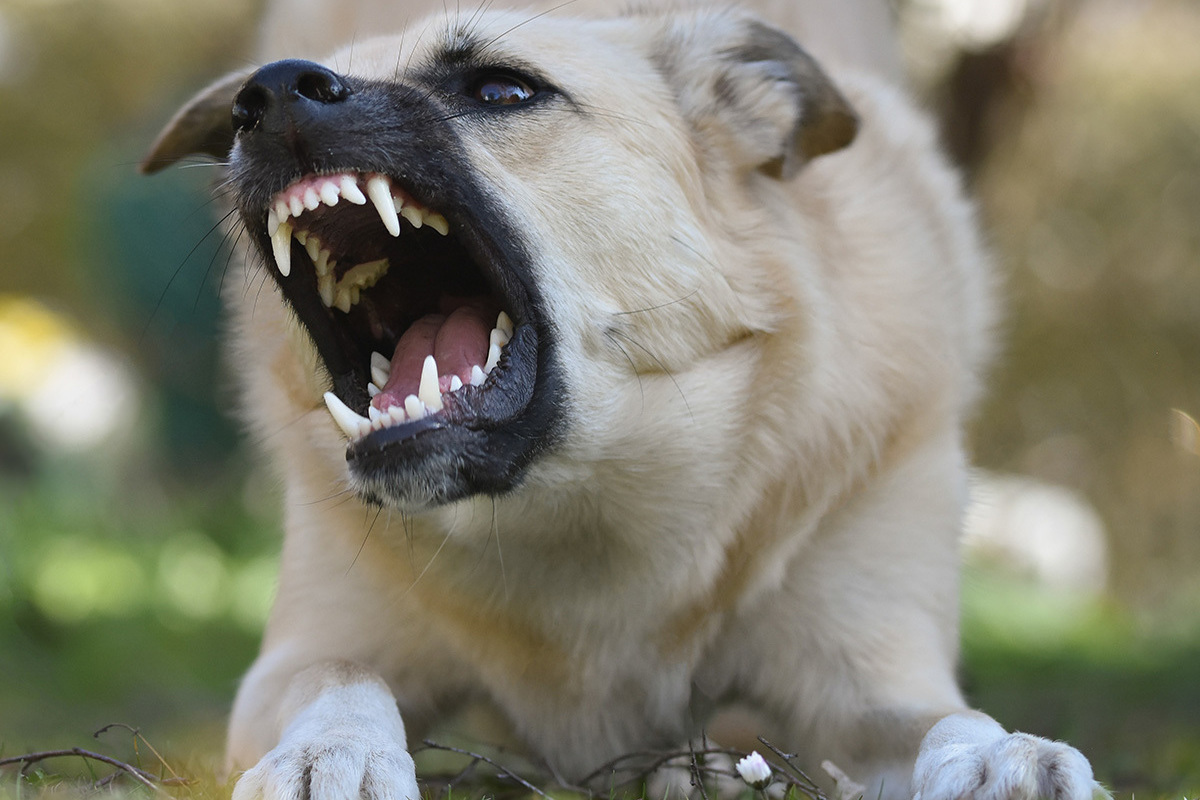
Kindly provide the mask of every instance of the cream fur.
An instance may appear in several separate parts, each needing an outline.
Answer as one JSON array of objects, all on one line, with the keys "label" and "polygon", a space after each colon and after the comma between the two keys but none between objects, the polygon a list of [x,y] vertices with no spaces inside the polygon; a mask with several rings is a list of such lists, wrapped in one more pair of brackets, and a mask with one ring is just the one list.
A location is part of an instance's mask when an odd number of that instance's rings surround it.
[{"label": "cream fur", "polygon": [[[579,776],[622,752],[684,740],[697,731],[689,710],[698,698],[735,699],[760,713],[763,734],[816,764],[830,758],[876,797],[1090,797],[1094,787],[1085,759],[1065,746],[1013,735],[966,708],[956,685],[958,529],[966,489],[961,430],[989,355],[993,317],[990,274],[956,176],[939,157],[930,126],[879,73],[895,68],[881,16],[857,30],[825,3],[772,3],[759,10],[798,36],[823,30],[811,46],[862,122],[852,146],[809,162],[788,182],[754,169],[755,144],[712,98],[714,58],[742,13],[684,10],[581,20],[586,3],[538,17],[527,11],[462,12],[500,54],[536,64],[595,114],[558,116],[551,134],[521,127],[464,136],[472,168],[502,197],[529,237],[567,380],[565,437],[531,467],[519,490],[499,498],[477,497],[423,513],[376,512],[355,499],[342,436],[320,403],[328,377],[273,288],[229,293],[247,421],[281,471],[286,531],[280,587],[259,657],[241,685],[230,726],[228,766],[245,770],[235,800],[296,798],[311,766],[313,800],[362,791],[373,797],[410,796],[414,786],[403,743],[468,701],[488,705],[510,724],[515,737],[566,775]],[[310,56],[386,7],[365,3],[360,17],[312,1],[272,7],[263,51],[279,56],[288,41]],[[332,68],[387,80],[444,34],[454,15],[438,13],[395,36],[355,41],[323,61]],[[417,17],[418,3],[386,5],[396,28]],[[766,84],[761,96],[741,95],[769,115],[781,107]]]}]

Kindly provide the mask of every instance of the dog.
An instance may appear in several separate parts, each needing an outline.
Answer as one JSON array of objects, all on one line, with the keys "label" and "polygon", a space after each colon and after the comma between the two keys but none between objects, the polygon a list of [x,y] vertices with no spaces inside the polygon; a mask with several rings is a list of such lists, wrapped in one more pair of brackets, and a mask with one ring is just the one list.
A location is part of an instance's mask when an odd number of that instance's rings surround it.
[{"label": "dog", "polygon": [[[227,764],[241,773],[234,799],[418,798],[408,742],[468,704],[488,708],[531,753],[573,781],[626,752],[685,744],[705,727],[708,711],[732,704],[755,712],[759,732],[814,766],[827,758],[864,785],[869,798],[1089,798],[1102,792],[1085,757],[1068,745],[1013,732],[966,706],[956,682],[959,527],[967,490],[962,429],[993,347],[993,282],[970,209],[925,120],[898,89],[874,71],[836,62],[837,42],[819,37],[812,48],[836,53],[818,63],[792,13],[820,3],[765,3],[760,10],[679,5],[590,14],[578,8],[448,11],[405,23],[414,6],[388,4],[395,33],[355,41],[317,60],[285,59],[225,77],[198,95],[167,125],[143,165],[148,172],[197,153],[227,161],[227,184],[246,253],[246,280],[227,292],[245,421],[281,474],[286,532],[278,592],[259,656],[242,683],[231,715]],[[328,31],[310,23],[296,42]],[[268,16],[271,32],[295,9]]]}]

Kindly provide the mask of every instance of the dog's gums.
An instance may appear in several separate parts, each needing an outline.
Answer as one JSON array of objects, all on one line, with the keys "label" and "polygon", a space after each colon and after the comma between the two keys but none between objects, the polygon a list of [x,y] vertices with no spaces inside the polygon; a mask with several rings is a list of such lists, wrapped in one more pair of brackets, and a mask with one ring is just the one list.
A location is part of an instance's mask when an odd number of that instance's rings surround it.
[{"label": "dog's gums", "polygon": [[[374,289],[388,275],[393,256],[380,230],[370,231],[371,225],[380,225],[401,246],[422,227],[447,237],[450,225],[442,214],[429,210],[387,176],[379,173],[342,172],[302,177],[274,196],[267,211],[266,231],[279,274],[286,279],[292,276],[293,240],[303,248],[315,279],[314,289],[326,309],[336,309],[347,317],[360,307],[366,315],[371,344],[388,351],[371,350],[366,392],[370,399],[365,416],[354,411],[332,390],[323,396],[334,421],[352,442],[375,431],[415,422],[469,401],[463,388],[483,386],[488,375],[495,369],[516,328],[507,312],[494,310],[498,302],[488,294],[464,295],[457,293],[465,284],[447,284],[436,300],[436,307],[401,329],[402,321],[393,312],[400,307],[409,319],[421,308],[405,304],[405,286],[388,284]],[[374,221],[351,209],[336,209],[343,198],[353,206],[374,208],[380,218]],[[357,233],[352,239],[345,232],[352,229]],[[407,223],[403,238],[401,218]]]}]

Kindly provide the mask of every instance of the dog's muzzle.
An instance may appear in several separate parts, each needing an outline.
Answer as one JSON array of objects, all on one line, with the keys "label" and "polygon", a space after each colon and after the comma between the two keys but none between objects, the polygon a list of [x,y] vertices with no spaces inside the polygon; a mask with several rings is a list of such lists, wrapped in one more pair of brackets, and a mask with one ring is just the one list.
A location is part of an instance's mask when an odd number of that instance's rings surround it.
[{"label": "dog's muzzle", "polygon": [[561,410],[561,385],[554,366],[552,329],[544,320],[531,257],[496,190],[482,183],[466,157],[454,122],[465,99],[430,87],[354,79],[307,60],[285,60],[262,67],[237,92],[231,111],[236,138],[231,157],[231,180],[241,218],[287,302],[311,338],[331,379],[325,405],[349,443],[347,454],[356,488],[366,500],[412,508],[513,488],[532,458],[554,439]]}]

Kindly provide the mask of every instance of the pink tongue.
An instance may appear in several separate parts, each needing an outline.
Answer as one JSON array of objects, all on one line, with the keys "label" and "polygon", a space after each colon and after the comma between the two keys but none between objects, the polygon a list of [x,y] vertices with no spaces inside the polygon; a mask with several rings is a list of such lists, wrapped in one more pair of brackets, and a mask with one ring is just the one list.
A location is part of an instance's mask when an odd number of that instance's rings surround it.
[{"label": "pink tongue", "polygon": [[469,384],[473,365],[485,366],[491,332],[497,313],[488,303],[477,302],[460,305],[447,315],[429,314],[417,321],[402,335],[392,355],[390,376],[382,391],[371,403],[382,411],[391,406],[403,406],[406,396],[417,394],[424,360],[432,353],[438,366],[440,392],[449,392],[450,377],[457,375],[464,384]]}]

